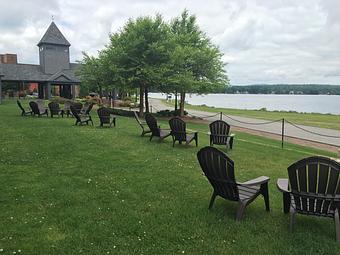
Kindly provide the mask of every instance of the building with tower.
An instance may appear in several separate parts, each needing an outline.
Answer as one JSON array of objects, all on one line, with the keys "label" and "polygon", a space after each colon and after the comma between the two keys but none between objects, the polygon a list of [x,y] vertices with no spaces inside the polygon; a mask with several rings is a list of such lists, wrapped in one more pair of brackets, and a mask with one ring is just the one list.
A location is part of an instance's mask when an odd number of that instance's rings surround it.
[{"label": "building with tower", "polygon": [[38,97],[48,99],[53,95],[68,98],[74,98],[78,96],[79,90],[80,80],[77,78],[76,71],[80,64],[70,63],[70,53],[69,49],[71,45],[58,28],[53,21],[37,45],[39,49],[39,65],[18,63],[16,54],[0,54],[0,96],[1,94],[1,82],[5,83],[6,82],[17,83],[19,90],[23,90],[29,84],[36,87],[38,93]]}]

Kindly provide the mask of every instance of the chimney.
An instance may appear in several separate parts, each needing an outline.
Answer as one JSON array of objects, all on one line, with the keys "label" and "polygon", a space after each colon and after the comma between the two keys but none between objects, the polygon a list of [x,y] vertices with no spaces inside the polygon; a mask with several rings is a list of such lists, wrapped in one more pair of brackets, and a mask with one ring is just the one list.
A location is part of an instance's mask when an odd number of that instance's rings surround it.
[{"label": "chimney", "polygon": [[0,54],[0,63],[5,64],[15,64],[19,63],[17,61],[17,54]]}]

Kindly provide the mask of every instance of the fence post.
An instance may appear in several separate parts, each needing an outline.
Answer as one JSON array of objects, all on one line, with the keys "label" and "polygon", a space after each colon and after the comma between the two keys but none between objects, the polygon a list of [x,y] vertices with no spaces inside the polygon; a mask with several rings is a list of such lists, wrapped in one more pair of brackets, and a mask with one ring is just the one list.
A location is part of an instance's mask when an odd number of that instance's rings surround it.
[{"label": "fence post", "polygon": [[284,128],[285,119],[283,117],[282,122],[282,127],[281,142],[281,146],[283,149],[284,143],[284,130],[285,126]]},{"label": "fence post", "polygon": [[152,105],[150,105],[150,111],[152,114]]},{"label": "fence post", "polygon": [[221,115],[224,113],[220,112],[220,120],[223,120],[223,116]]}]

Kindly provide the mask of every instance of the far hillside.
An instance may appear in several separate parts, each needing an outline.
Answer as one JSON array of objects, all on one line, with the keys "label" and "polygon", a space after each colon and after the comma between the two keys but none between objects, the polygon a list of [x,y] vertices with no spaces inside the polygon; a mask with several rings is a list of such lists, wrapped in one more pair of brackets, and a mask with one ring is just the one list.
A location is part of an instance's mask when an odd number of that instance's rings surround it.
[{"label": "far hillside", "polygon": [[241,93],[256,94],[295,94],[318,95],[340,95],[340,85],[329,85],[311,84],[297,85],[278,84],[276,85],[258,85],[236,86],[230,86],[226,88],[226,93],[235,94]]}]

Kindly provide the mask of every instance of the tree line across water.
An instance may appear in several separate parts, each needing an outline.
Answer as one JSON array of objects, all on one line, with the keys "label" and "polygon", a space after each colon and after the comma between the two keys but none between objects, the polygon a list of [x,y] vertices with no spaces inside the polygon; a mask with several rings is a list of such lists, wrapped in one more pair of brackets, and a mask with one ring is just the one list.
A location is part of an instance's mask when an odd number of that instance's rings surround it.
[{"label": "tree line across water", "polygon": [[292,84],[278,84],[276,85],[258,85],[236,86],[231,86],[227,87],[224,91],[220,91],[218,92],[234,94],[240,93],[259,94],[295,94],[318,95],[340,95],[340,85],[332,85],[310,84],[296,84],[298,85]]},{"label": "tree line across water", "polygon": [[126,24],[117,32],[110,34],[110,41],[103,49],[98,52],[98,56],[90,56],[85,52],[78,75],[81,77],[82,84],[81,89],[83,94],[91,92],[97,92],[102,95],[111,91],[114,96],[118,88],[120,92],[139,95],[139,110],[140,114],[149,110],[148,101],[148,91],[159,91],[165,93],[173,93],[180,95],[180,115],[184,115],[185,96],[187,92],[204,93],[223,91],[228,84],[228,80],[222,59],[223,55],[198,26],[195,15],[189,15],[188,11],[184,10],[181,15],[167,22],[159,15],[152,17],[146,16],[128,20]]}]

